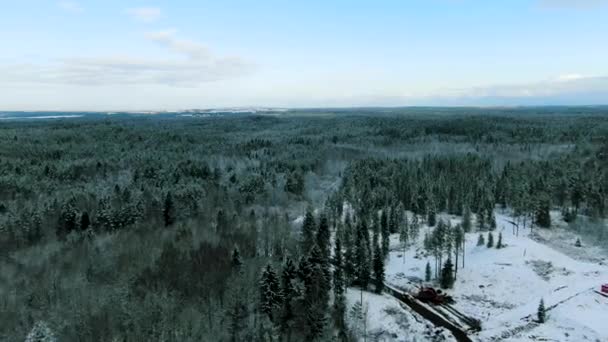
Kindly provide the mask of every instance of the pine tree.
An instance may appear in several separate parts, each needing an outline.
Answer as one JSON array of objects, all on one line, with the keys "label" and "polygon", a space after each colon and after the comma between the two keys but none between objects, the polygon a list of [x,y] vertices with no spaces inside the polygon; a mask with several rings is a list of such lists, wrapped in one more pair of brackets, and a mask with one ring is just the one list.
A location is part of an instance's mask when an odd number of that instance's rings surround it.
[{"label": "pine tree", "polygon": [[235,342],[243,340],[242,334],[244,330],[246,330],[247,323],[247,319],[249,315],[247,304],[243,297],[243,295],[240,290],[241,289],[236,289],[232,294],[231,303],[228,312],[228,318],[229,322],[228,327],[228,331],[230,334],[230,341]]},{"label": "pine tree", "polygon": [[381,251],[383,256],[387,256],[389,251],[390,233],[388,225],[388,215],[386,207],[382,212],[380,221],[381,225],[381,230],[382,240]]},{"label": "pine tree", "polygon": [[163,209],[163,215],[164,223],[165,227],[168,227],[172,225],[175,221],[175,210],[171,192],[167,192],[164,202]]},{"label": "pine tree", "polygon": [[539,204],[536,211],[535,222],[539,227],[547,228],[551,228],[550,207],[550,201],[547,196],[548,195],[543,195],[539,201]]},{"label": "pine tree", "polygon": [[367,229],[367,226],[364,220],[361,220],[358,225],[357,230],[357,236],[355,240],[355,265],[357,281],[362,288],[366,289],[369,283],[370,277],[370,268],[369,233]]},{"label": "pine tree", "polygon": [[346,303],[344,294],[345,290],[345,283],[343,269],[343,259],[341,241],[338,237],[335,242],[334,253],[333,289],[334,295],[333,315],[335,328],[338,329],[339,335],[339,339],[343,341],[346,339],[347,331],[345,319]]},{"label": "pine tree", "polygon": [[442,288],[447,289],[452,287],[454,283],[453,269],[453,265],[449,256],[442,269],[441,275],[441,279],[440,283]]},{"label": "pine tree", "polygon": [[314,245],[309,254],[308,258],[309,262],[312,267],[312,275],[318,269],[322,272],[323,276],[319,281],[319,287],[317,295],[317,300],[321,302],[326,306],[329,301],[329,291],[331,288],[331,272],[329,262],[329,260],[325,259],[318,246]]},{"label": "pine tree", "polygon": [[326,314],[328,311],[328,296],[325,275],[322,268],[318,264],[310,263],[312,264],[310,280],[309,284],[305,288],[303,311],[304,319],[306,324],[307,340],[313,341],[319,339],[323,334],[326,321]]},{"label": "pine tree", "polygon": [[398,209],[394,206],[392,206],[390,210],[389,221],[388,223],[389,229],[390,234],[394,234],[399,232],[399,223],[398,225],[399,220]]},{"label": "pine tree", "polygon": [[241,269],[242,263],[240,255],[240,253],[237,247],[235,247],[232,254],[231,259],[231,266],[234,271],[239,272]]},{"label": "pine tree", "polygon": [[577,238],[576,243],[575,241],[575,246],[578,247],[582,247],[582,244],[580,238]]},{"label": "pine tree", "polygon": [[489,228],[492,232],[493,231],[497,228],[496,218],[493,210],[488,210],[489,216],[488,220],[489,224]]},{"label": "pine tree", "polygon": [[427,215],[427,220],[429,228],[430,227],[434,227],[436,223],[436,214],[435,210],[434,205],[430,205],[429,208]]},{"label": "pine tree", "polygon": [[540,323],[544,323],[546,320],[546,309],[544,304],[544,300],[541,298],[538,308],[537,313],[538,322]]},{"label": "pine tree", "polygon": [[490,232],[488,233],[487,248],[492,248],[494,245],[494,237],[492,232]]},{"label": "pine tree", "polygon": [[288,258],[283,268],[281,275],[281,296],[283,300],[280,318],[280,327],[281,333],[289,342],[293,323],[295,316],[293,310],[293,301],[298,294],[294,282],[296,275],[296,270],[292,260]]},{"label": "pine tree", "polygon": [[504,247],[502,241],[502,232],[500,232],[498,237],[498,241],[495,248],[500,249]]},{"label": "pine tree", "polygon": [[301,246],[301,250],[302,254],[306,255],[312,248],[315,243],[315,237],[316,225],[314,217],[312,213],[312,208],[308,207],[305,215],[302,227]]},{"label": "pine tree", "polygon": [[319,223],[319,225],[316,236],[316,242],[321,252],[322,257],[327,261],[329,261],[330,253],[330,238],[329,223],[326,215],[322,213]]},{"label": "pine tree", "polygon": [[87,230],[89,228],[90,224],[90,218],[88,212],[85,211],[81,216],[80,225],[80,229],[83,231]]},{"label": "pine tree", "polygon": [[463,247],[465,237],[464,232],[461,226],[462,225],[457,225],[454,229],[453,235],[454,241],[455,262],[454,277],[455,279],[457,276],[458,264],[459,256],[461,251],[462,245]]},{"label": "pine tree", "polygon": [[425,281],[428,282],[431,280],[431,275],[432,273],[430,263],[431,262],[427,262],[425,269]]},{"label": "pine tree", "polygon": [[470,232],[472,227],[471,218],[471,211],[469,207],[467,206],[465,209],[462,223],[462,227],[465,233],[469,233]]},{"label": "pine tree", "polygon": [[260,284],[260,311],[265,314],[273,322],[273,313],[276,308],[280,307],[281,302],[280,298],[281,296],[278,278],[275,272],[270,264],[268,264],[263,272]]},{"label": "pine tree", "polygon": [[401,227],[399,234],[399,239],[402,244],[403,244],[403,261],[405,264],[405,254],[407,246],[409,235],[409,225],[408,220],[406,215],[404,219],[404,223]]},{"label": "pine tree", "polygon": [[70,233],[76,229],[77,223],[77,212],[74,206],[74,199],[70,199],[62,208],[61,213],[57,224],[56,231],[56,235],[60,240],[64,240]]},{"label": "pine tree", "polygon": [[225,234],[228,233],[228,220],[224,211],[225,210],[219,209],[216,215],[216,231],[221,234]]},{"label": "pine tree", "polygon": [[344,239],[345,237],[344,246],[344,275],[346,283],[349,284],[355,277],[355,253],[354,240],[356,236],[356,231],[354,233],[349,214],[347,215],[345,220],[344,229]]},{"label": "pine tree", "polygon": [[485,218],[483,214],[484,213],[480,211],[477,215],[477,219],[478,231],[484,231],[486,227]]},{"label": "pine tree", "polygon": [[385,273],[384,266],[384,257],[379,245],[374,246],[373,266],[374,276],[374,281],[376,293],[381,293],[384,288]]},{"label": "pine tree", "polygon": [[485,240],[483,235],[484,234],[480,233],[478,238],[477,245],[478,246],[483,246],[485,244]]}]

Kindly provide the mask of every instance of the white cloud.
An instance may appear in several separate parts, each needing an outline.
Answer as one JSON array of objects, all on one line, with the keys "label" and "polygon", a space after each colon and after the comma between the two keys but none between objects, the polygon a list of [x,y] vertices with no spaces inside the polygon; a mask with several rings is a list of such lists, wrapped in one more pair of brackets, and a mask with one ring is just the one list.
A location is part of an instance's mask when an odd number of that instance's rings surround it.
[{"label": "white cloud", "polygon": [[127,13],[136,19],[145,22],[153,22],[157,20],[161,17],[162,13],[160,8],[154,7],[140,7],[136,8],[127,9]]},{"label": "white cloud", "polygon": [[145,37],[178,54],[174,59],[155,59],[131,56],[102,56],[93,58],[74,57],[61,59],[49,64],[30,64],[10,65],[0,68],[0,83],[57,84],[69,84],[95,86],[108,85],[121,85],[136,84],[190,87],[199,85],[203,83],[238,77],[249,73],[252,69],[252,65],[239,57],[218,56],[201,44],[193,41],[178,39],[175,35],[175,31],[151,32]]},{"label": "white cloud", "polygon": [[79,4],[77,2],[64,0],[66,1],[61,1],[56,4],[62,9],[67,12],[74,13],[80,13],[84,11],[84,8]]}]

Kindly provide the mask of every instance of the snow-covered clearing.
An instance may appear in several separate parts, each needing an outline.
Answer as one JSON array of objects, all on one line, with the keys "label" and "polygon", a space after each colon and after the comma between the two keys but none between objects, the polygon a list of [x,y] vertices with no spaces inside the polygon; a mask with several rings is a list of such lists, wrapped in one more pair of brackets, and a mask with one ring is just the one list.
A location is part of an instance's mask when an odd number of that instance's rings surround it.
[{"label": "snow-covered clearing", "polygon": [[[530,234],[530,229],[520,229],[519,236],[513,235],[509,216],[497,213],[497,230],[493,233],[496,241],[500,231],[503,235],[504,248],[500,249],[477,246],[478,233],[468,233],[466,239],[465,269],[461,268],[463,262],[460,258],[456,282],[453,290],[448,291],[455,299],[454,307],[465,314],[480,319],[482,323],[482,331],[471,338],[483,341],[501,340],[510,341],[608,341],[608,299],[593,292],[603,283],[608,283],[608,267],[601,255],[590,255],[586,247],[574,247],[575,239],[569,241],[562,238],[568,234],[534,228],[534,234]],[[404,264],[403,251],[397,235],[391,236],[391,252],[387,261],[386,278],[387,282],[413,291],[423,278],[427,260],[434,267],[433,257],[425,258],[422,248],[422,238],[427,227],[421,229],[420,240],[406,251]],[[559,303],[555,308],[549,310],[547,323],[539,324],[535,323],[537,307],[542,297],[547,308]],[[452,223],[457,223],[458,219],[451,216]]]},{"label": "snow-covered clearing", "polygon": [[[368,292],[362,292],[358,289],[354,288],[348,288],[346,295],[348,312],[347,317],[349,325],[361,340],[364,333],[368,341],[397,341],[402,342],[451,341],[456,341],[449,331],[442,328],[438,328],[408,308],[404,308],[400,302],[396,299],[387,294],[380,295]],[[351,308],[363,299],[363,312],[367,312],[363,316],[362,320],[353,317]]]}]

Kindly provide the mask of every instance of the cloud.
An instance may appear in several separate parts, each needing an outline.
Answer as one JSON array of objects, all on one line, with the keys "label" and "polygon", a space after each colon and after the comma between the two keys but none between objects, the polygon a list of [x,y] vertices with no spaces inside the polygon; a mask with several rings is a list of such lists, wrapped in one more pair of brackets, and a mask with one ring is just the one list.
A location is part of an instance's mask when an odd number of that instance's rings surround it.
[{"label": "cloud", "polygon": [[161,17],[162,13],[160,8],[154,7],[140,7],[136,8],[127,9],[127,13],[136,19],[145,22],[153,22],[157,20]]},{"label": "cloud", "polygon": [[74,13],[80,13],[84,11],[84,8],[79,4],[77,2],[64,0],[66,1],[61,1],[56,4],[62,9],[67,12]]},{"label": "cloud", "polygon": [[586,9],[590,9],[604,6],[608,5],[608,0],[537,0],[538,4],[543,8],[547,8],[556,9],[563,8]]},{"label": "cloud", "polygon": [[465,89],[442,90],[424,97],[411,99],[419,103],[430,103],[456,105],[538,105],[583,104],[608,104],[608,76],[587,77],[577,74],[567,74],[559,76],[555,79],[526,84],[514,84],[482,86]]},{"label": "cloud", "polygon": [[48,84],[67,84],[93,86],[102,85],[121,85],[136,84],[193,87],[205,83],[238,77],[250,73],[253,68],[252,64],[239,57],[218,56],[201,44],[193,41],[179,39],[175,36],[176,32],[172,31],[153,32],[146,35],[147,39],[176,53],[177,57],[168,59],[155,59],[131,56],[74,57],[61,59],[48,64],[23,64],[0,67],[0,80],[7,83]]}]

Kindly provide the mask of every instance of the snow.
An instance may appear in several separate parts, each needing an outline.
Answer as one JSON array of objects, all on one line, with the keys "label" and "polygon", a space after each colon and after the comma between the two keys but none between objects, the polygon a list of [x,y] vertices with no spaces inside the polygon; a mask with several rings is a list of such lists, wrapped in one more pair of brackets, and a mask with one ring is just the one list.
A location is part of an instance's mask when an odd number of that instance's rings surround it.
[{"label": "snow", "polygon": [[[359,332],[358,337],[362,342],[364,330],[368,341],[394,341],[405,342],[444,341],[456,341],[449,331],[442,328],[437,328],[417,314],[402,306],[399,301],[387,294],[380,295],[368,292],[362,292],[358,289],[354,288],[348,288],[346,294],[347,306],[348,310],[347,317],[349,325],[352,331]],[[363,297],[363,311],[367,311],[365,323],[356,320],[351,314],[351,309],[356,303],[361,301]]]},{"label": "snow", "polygon": [[[580,248],[570,246],[576,240],[573,236],[563,239],[567,234],[559,229],[549,230],[534,229],[532,235],[529,229],[520,229],[519,236],[514,235],[511,228],[512,217],[496,212],[497,230],[493,233],[496,241],[500,231],[503,235],[504,249],[476,246],[478,233],[468,233],[466,239],[465,269],[459,268],[454,289],[449,291],[456,301],[454,307],[465,314],[480,319],[482,323],[482,332],[471,338],[486,341],[502,336],[511,341],[534,341],[538,340],[561,341],[608,341],[608,298],[596,294],[593,290],[599,290],[602,283],[608,282],[608,268],[597,250],[592,250],[596,255],[589,255]],[[419,241],[405,252],[405,264],[403,258],[403,249],[396,234],[391,237],[391,251],[387,260],[386,281],[394,285],[414,291],[415,287],[422,281],[427,260],[434,268],[434,258],[423,256],[422,241],[427,226],[422,226]],[[565,301],[547,312],[547,323],[535,324],[537,306],[542,297],[547,308]],[[449,217],[453,224],[460,220],[455,217]]]}]

